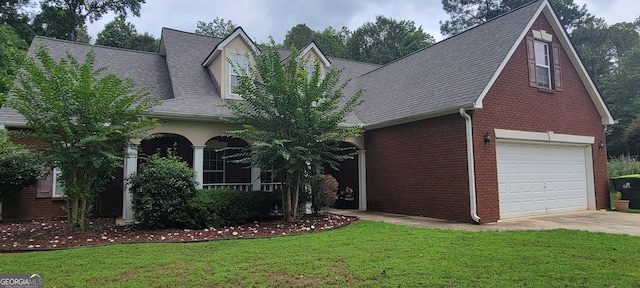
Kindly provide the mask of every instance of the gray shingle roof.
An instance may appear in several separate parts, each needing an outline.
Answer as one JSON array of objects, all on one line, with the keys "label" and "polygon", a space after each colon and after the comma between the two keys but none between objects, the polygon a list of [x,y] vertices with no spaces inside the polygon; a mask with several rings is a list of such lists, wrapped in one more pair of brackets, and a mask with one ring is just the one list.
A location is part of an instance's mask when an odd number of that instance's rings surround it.
[{"label": "gray shingle roof", "polygon": [[[364,103],[342,123],[350,126],[364,121],[369,127],[380,127],[389,124],[431,115],[459,107],[471,107],[481,94],[543,2],[540,0],[400,59],[383,66],[330,57],[331,66],[343,69],[342,80],[352,79],[344,94],[350,96],[361,88],[365,88]],[[153,114],[178,117],[209,118],[231,116],[230,111],[220,105],[222,100],[209,73],[202,63],[212,51],[223,39],[163,28],[161,53],[159,54],[89,45],[72,42],[36,37],[34,43],[46,45],[53,57],[62,57],[67,51],[80,60],[93,47],[96,54],[96,67],[108,66],[110,71],[121,77],[133,78],[139,86],[156,86],[154,93],[163,103],[153,109]],[[24,118],[13,110],[3,108],[0,112],[0,123],[24,123]],[[280,57],[288,57],[288,50],[279,49]]]},{"label": "gray shingle roof", "polygon": [[161,114],[181,115],[193,117],[206,117],[227,116],[231,115],[228,110],[215,104],[221,104],[222,100],[206,68],[201,65],[212,50],[223,39],[175,30],[163,27],[162,34],[162,39],[166,54],[166,63],[170,75],[174,98],[164,102],[152,110],[154,114]]},{"label": "gray shingle roof", "polygon": [[357,115],[370,126],[383,126],[387,123],[396,123],[404,119],[415,119],[425,115],[434,114],[461,107],[472,107],[499,67],[540,6],[544,1],[537,1],[445,40],[390,63],[358,78],[358,85],[366,88],[365,102],[356,109]]},{"label": "gray shingle roof", "polygon": [[[143,52],[102,46],[96,46],[75,42],[47,38],[36,36],[33,40],[27,55],[33,55],[37,46],[42,45],[46,47],[51,57],[58,59],[65,57],[67,52],[80,61],[84,61],[86,54],[93,48],[95,55],[95,67],[108,67],[105,73],[114,73],[122,78],[130,78],[134,79],[138,87],[153,87],[151,93],[161,100],[174,98],[171,89],[171,83],[164,58],[156,53]],[[26,121],[24,117],[15,110],[4,107],[0,111],[0,123],[9,123],[24,124]]]}]

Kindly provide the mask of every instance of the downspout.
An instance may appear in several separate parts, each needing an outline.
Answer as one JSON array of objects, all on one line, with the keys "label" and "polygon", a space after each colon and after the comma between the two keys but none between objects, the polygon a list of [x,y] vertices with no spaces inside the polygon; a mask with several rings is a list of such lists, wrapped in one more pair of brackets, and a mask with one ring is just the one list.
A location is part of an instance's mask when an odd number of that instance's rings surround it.
[{"label": "downspout", "polygon": [[480,218],[477,214],[476,192],[475,179],[474,155],[473,148],[472,125],[470,114],[467,114],[464,108],[460,108],[459,112],[461,116],[465,119],[467,147],[468,168],[469,182],[470,204],[470,216],[475,222],[480,223]]}]

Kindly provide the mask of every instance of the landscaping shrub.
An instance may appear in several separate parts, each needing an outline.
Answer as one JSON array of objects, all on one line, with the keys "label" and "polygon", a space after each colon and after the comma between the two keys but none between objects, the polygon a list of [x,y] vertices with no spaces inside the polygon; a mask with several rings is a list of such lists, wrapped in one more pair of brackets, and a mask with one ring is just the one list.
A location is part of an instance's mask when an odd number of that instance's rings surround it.
[{"label": "landscaping shrub", "polygon": [[640,174],[640,161],[639,161],[628,156],[623,155],[618,157],[610,159],[608,163],[608,172],[609,178],[612,178],[625,175],[634,174]]},{"label": "landscaping shrub", "polygon": [[196,196],[189,200],[183,212],[181,220],[187,228],[198,229],[210,227],[219,227],[242,224],[246,223],[250,221],[268,217],[279,202],[280,192],[275,192],[253,191],[249,192],[245,191],[230,189],[203,189],[197,191]]},{"label": "landscaping shrub", "polygon": [[180,227],[184,224],[178,220],[183,212],[188,201],[196,195],[196,183],[193,169],[189,168],[187,163],[181,161],[179,157],[167,152],[168,155],[163,158],[156,154],[151,156],[146,163],[141,166],[138,172],[128,180],[131,186],[132,200],[132,205],[135,212],[135,218],[139,223],[142,228],[149,229],[176,228]]},{"label": "landscaping shrub", "polygon": [[2,202],[3,197],[9,193],[19,193],[24,187],[36,185],[38,180],[42,177],[42,165],[33,153],[26,146],[13,144],[10,140],[5,130],[0,131],[0,202]]},{"label": "landscaping shrub", "polygon": [[321,211],[327,210],[331,204],[335,202],[338,188],[339,185],[336,179],[331,175],[326,174],[324,175],[316,176],[310,181],[311,189],[311,196],[312,212],[316,215]]}]

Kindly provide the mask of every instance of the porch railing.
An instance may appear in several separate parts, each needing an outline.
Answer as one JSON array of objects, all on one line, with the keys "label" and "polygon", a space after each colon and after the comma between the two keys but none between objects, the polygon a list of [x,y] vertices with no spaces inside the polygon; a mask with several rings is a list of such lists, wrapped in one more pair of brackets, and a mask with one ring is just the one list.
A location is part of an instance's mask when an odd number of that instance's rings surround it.
[{"label": "porch railing", "polygon": [[[253,183],[211,183],[209,184],[203,184],[203,189],[222,189],[226,188],[244,191],[253,191]],[[282,188],[282,184],[278,182],[276,183],[261,183],[260,187],[261,191],[270,191],[268,192],[279,190]]]},{"label": "porch railing", "polygon": [[261,183],[261,191],[266,191],[271,192],[282,189],[282,183],[278,182],[273,182],[275,183]]}]

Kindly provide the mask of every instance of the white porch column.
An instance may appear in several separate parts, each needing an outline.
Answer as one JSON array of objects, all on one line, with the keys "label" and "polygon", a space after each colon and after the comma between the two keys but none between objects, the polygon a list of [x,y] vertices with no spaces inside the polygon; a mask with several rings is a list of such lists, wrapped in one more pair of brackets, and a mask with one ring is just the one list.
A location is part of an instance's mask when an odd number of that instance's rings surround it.
[{"label": "white porch column", "polygon": [[253,191],[257,191],[261,190],[261,169],[257,167],[251,167],[251,175],[252,189]]},{"label": "white porch column", "polygon": [[138,153],[137,149],[137,145],[131,144],[127,149],[123,172],[124,174],[123,197],[122,222],[117,224],[125,225],[123,224],[133,224],[134,220],[134,212],[132,206],[132,199],[130,190],[130,186],[128,180],[137,170]]},{"label": "white porch column", "polygon": [[193,151],[193,168],[195,172],[196,176],[195,174],[198,189],[202,189],[203,187],[203,173],[204,149],[207,145],[192,145]]},{"label": "white porch column", "polygon": [[363,211],[367,211],[366,186],[366,159],[365,154],[366,150],[357,150],[358,162],[358,170],[359,192],[359,210]]}]

